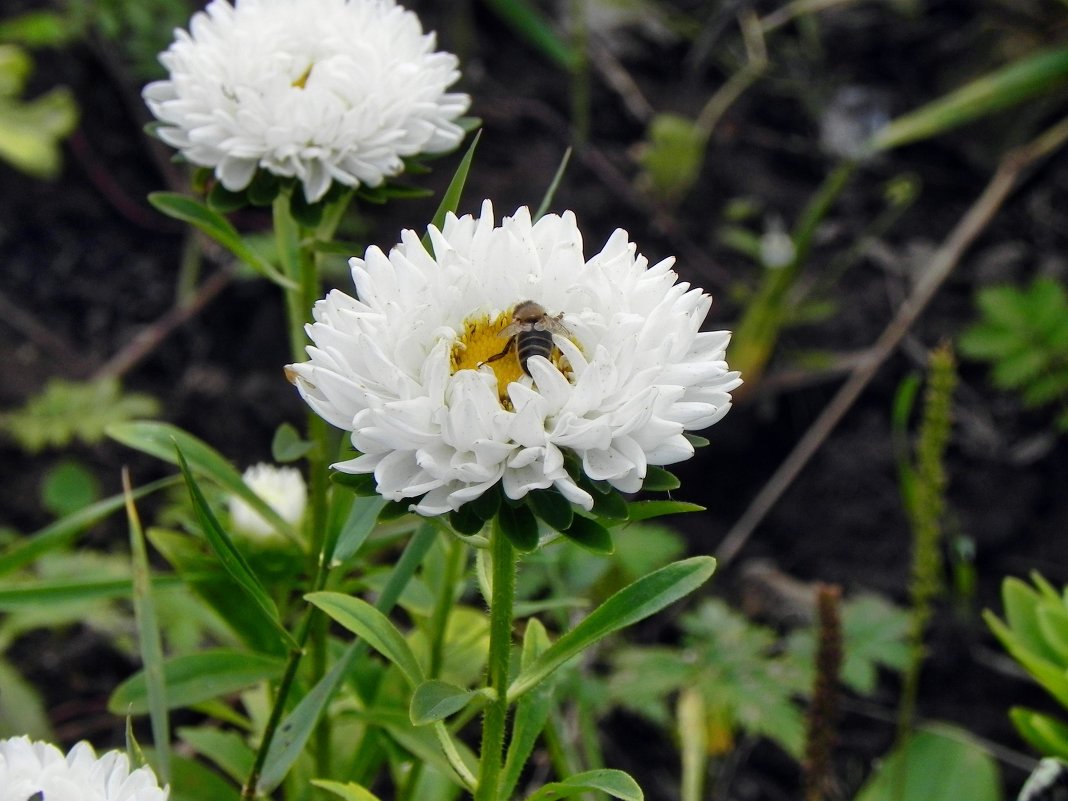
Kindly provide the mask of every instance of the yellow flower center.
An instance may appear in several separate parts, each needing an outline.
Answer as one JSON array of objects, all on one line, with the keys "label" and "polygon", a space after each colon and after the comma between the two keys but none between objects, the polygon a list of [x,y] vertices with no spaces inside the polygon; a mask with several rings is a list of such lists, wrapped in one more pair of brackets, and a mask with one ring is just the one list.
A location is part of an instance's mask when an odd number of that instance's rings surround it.
[{"label": "yellow flower center", "polygon": [[[465,369],[479,370],[484,365],[493,370],[497,380],[498,398],[503,408],[511,410],[512,406],[507,393],[508,384],[521,380],[525,373],[520,363],[516,343],[500,333],[513,322],[510,310],[491,317],[485,314],[473,316],[464,321],[464,327],[458,339],[454,341],[451,351],[451,370],[452,374]],[[552,348],[551,361],[564,375],[570,377],[570,364],[557,347]]]}]

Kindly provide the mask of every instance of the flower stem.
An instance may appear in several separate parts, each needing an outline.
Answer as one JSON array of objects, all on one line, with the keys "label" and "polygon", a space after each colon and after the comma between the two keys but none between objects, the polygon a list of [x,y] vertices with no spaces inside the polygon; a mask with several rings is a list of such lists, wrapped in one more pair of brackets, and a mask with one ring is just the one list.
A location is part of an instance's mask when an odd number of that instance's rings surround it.
[{"label": "flower stem", "polygon": [[496,692],[496,697],[487,707],[484,715],[478,784],[474,801],[497,801],[498,787],[501,768],[508,704],[507,698],[516,574],[516,557],[511,544],[496,521],[491,534],[492,580],[490,607],[490,639],[488,672],[489,686]]}]

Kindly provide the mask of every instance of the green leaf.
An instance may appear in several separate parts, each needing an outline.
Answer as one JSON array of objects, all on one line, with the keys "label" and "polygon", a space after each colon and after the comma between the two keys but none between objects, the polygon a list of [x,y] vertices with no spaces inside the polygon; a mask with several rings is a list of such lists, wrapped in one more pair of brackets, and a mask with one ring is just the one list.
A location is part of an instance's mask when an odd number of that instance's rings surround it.
[{"label": "green leaf", "polygon": [[[193,759],[175,755],[173,762],[173,773],[169,801],[234,801],[240,801],[240,793],[236,787],[202,764]],[[158,776],[158,757],[153,751],[146,749],[150,761],[157,770]]]},{"label": "green leaf", "polygon": [[1027,708],[1015,707],[1010,710],[1010,717],[1021,736],[1041,754],[1060,758],[1068,761],[1068,724],[1045,714]]},{"label": "green leaf", "polygon": [[287,289],[296,289],[294,282],[279,273],[276,269],[245,243],[238,231],[220,214],[194,198],[176,193],[162,192],[149,193],[148,199],[153,206],[166,215],[194,226],[228,250],[235,256],[262,276]]},{"label": "green leaf", "polygon": [[710,440],[702,436],[694,434],[688,432],[684,432],[683,436],[687,439],[694,448],[706,447],[710,444]]},{"label": "green leaf", "polygon": [[479,695],[478,691],[466,690],[444,681],[431,679],[416,686],[411,699],[409,714],[413,725],[420,726],[442,720],[463,709],[472,698]]},{"label": "green leaf", "polygon": [[66,447],[76,440],[89,444],[95,444],[103,439],[109,426],[136,418],[151,417],[159,413],[159,403],[151,396],[135,393],[124,393],[118,379],[105,379],[87,382],[72,382],[53,378],[46,385],[44,390],[29,400],[23,407],[0,416],[0,426],[24,449],[32,453],[51,447]]},{"label": "green leaf", "polygon": [[487,0],[488,7],[495,13],[519,36],[557,66],[569,71],[577,64],[577,55],[555,32],[551,23],[539,9],[526,0]]},{"label": "green leaf", "polygon": [[538,546],[539,538],[537,521],[532,513],[525,505],[516,507],[503,503],[498,513],[498,520],[502,531],[516,549],[522,553],[528,553],[534,551]]},{"label": "green leaf", "polygon": [[532,219],[536,221],[547,213],[557,190],[564,175],[572,153],[572,148],[568,147],[564,154],[558,167]]},{"label": "green leaf", "polygon": [[478,534],[483,529],[485,522],[476,512],[472,507],[471,503],[467,503],[460,507],[460,510],[449,511],[449,522],[452,528],[460,534],[467,536]]},{"label": "green leaf", "polygon": [[529,505],[534,514],[552,528],[562,532],[567,530],[572,524],[574,516],[571,504],[565,497],[555,490],[533,490],[527,496]]},{"label": "green leaf", "polygon": [[51,47],[61,47],[83,33],[70,17],[75,15],[66,15],[45,11],[34,11],[0,21],[0,42],[17,42],[32,48]]},{"label": "green leaf", "polygon": [[672,473],[660,467],[654,466],[649,466],[642,487],[642,491],[659,492],[671,491],[681,487],[681,481]]},{"label": "green leaf", "polygon": [[[162,663],[163,676],[167,687],[167,706],[171,709],[185,708],[201,702],[232,694],[262,681],[280,679],[284,668],[283,660],[265,655],[227,649],[212,649],[169,659]],[[145,671],[140,671],[125,681],[113,692],[108,704],[109,711],[116,715],[143,714],[147,711],[147,689]]]},{"label": "green leaf", "polygon": [[123,482],[129,528],[133,585],[133,603],[138,633],[138,642],[145,680],[147,710],[150,716],[154,744],[157,750],[160,776],[163,783],[169,783],[171,776],[171,759],[167,685],[164,666],[162,641],[151,584],[151,574],[144,534],[132,494],[128,471],[123,470]]},{"label": "green leaf", "polygon": [[330,479],[332,483],[345,488],[360,496],[371,496],[377,494],[376,487],[376,483],[373,474],[354,474],[346,473],[334,470],[330,474]]},{"label": "green leaf", "polygon": [[78,109],[72,93],[66,87],[58,87],[28,102],[8,97],[0,97],[0,157],[27,174],[43,179],[54,178],[59,172],[62,162],[59,142],[73,130],[78,120]]},{"label": "green leaf", "polygon": [[[430,224],[440,231],[447,214],[456,212],[470,168],[476,148],[482,135],[480,130],[475,136],[452,178],[432,219]],[[422,244],[429,254],[434,252],[429,232],[422,237]]]},{"label": "green leaf", "polygon": [[705,507],[687,502],[666,500],[635,501],[628,504],[628,522],[635,522],[675,514],[705,511]]},{"label": "green leaf", "polygon": [[567,530],[562,532],[564,536],[592,552],[600,554],[610,554],[615,550],[612,537],[608,530],[595,520],[579,515],[575,515],[571,525]]},{"label": "green leaf", "polygon": [[289,648],[299,650],[300,647],[280,622],[277,608],[267,592],[229,536],[219,524],[195,480],[180,448],[177,452],[180,467],[186,482],[197,517],[204,535],[223,568],[248,598],[254,602],[254,606],[265,620],[271,623]]},{"label": "green leaf", "polygon": [[905,801],[913,799],[925,801],[997,801],[1002,798],[1000,775],[996,761],[964,730],[943,724],[916,733],[884,759],[875,773],[856,796],[856,801]]},{"label": "green leaf", "polygon": [[[284,719],[269,747],[264,771],[257,786],[258,792],[267,793],[279,785],[301,754],[319,719],[336,690],[367,650],[367,641],[354,642],[331,669],[308,693]],[[375,608],[384,613],[392,609],[438,535],[436,529],[425,523],[411,539],[393,569],[388,583],[378,597]]]},{"label": "green leaf", "polygon": [[38,690],[13,667],[5,661],[0,660],[0,687],[4,687],[0,698],[0,738],[23,736],[52,742],[56,740],[45,703]]},{"label": "green leaf", "polygon": [[893,121],[874,136],[870,145],[875,150],[884,150],[937,135],[958,126],[1054,89],[1063,84],[1068,77],[1068,46],[1019,60],[1003,68],[972,81],[964,86]]},{"label": "green leaf", "polygon": [[481,521],[490,521],[495,517],[501,505],[501,491],[498,483],[482,494],[482,495],[466,504],[477,516]]},{"label": "green leaf", "polygon": [[282,423],[273,435],[271,446],[272,458],[279,463],[286,463],[295,461],[306,455],[313,448],[313,443],[303,438],[291,423]]},{"label": "green leaf", "polygon": [[178,729],[179,737],[203,757],[217,765],[235,782],[242,782],[249,774],[254,764],[255,754],[238,732],[220,730],[212,727],[183,727]]},{"label": "green leaf", "polygon": [[590,792],[603,792],[613,797],[627,801],[643,801],[644,796],[639,786],[629,774],[618,770],[603,769],[590,771],[574,775],[562,781],[547,784],[528,797],[527,801],[554,801]]},{"label": "green leaf", "polygon": [[377,525],[378,516],[388,501],[378,496],[367,498],[357,498],[352,505],[347,518],[340,532],[333,556],[338,561],[346,561],[357,553]]},{"label": "green leaf", "polygon": [[563,635],[532,664],[522,670],[510,686],[508,693],[509,699],[517,698],[540,683],[555,670],[579,653],[605,637],[656,613],[688,594],[707,581],[714,572],[716,563],[712,557],[700,556],[677,562],[660,569],[622,589],[607,600],[571,630]]},{"label": "green leaf", "polygon": [[79,462],[69,459],[62,461],[47,472],[41,492],[43,505],[51,512],[59,516],[76,512],[100,499],[100,487],[95,475]]},{"label": "green leaf", "polygon": [[[64,547],[69,544],[82,532],[125,506],[125,497],[119,493],[65,517],[14,543],[0,553],[0,576],[8,574],[33,561],[47,552]],[[148,484],[133,491],[133,498],[137,500],[157,490],[174,485],[179,481],[179,477],[169,477]]]},{"label": "green leaf", "polygon": [[193,471],[212,480],[228,493],[240,497],[289,541],[300,542],[291,526],[266,501],[247,486],[238,471],[220,454],[208,444],[177,427],[166,423],[141,421],[109,425],[107,429],[108,436],[126,445],[172,464],[178,464],[177,446]]},{"label": "green leaf", "polygon": [[381,801],[378,797],[362,786],[352,783],[343,784],[339,782],[328,780],[317,779],[310,782],[315,786],[324,789],[343,799],[343,801]]},{"label": "green leaf", "polygon": [[[40,609],[55,604],[65,605],[74,602],[86,602],[94,600],[124,598],[132,598],[133,586],[131,579],[107,579],[75,580],[65,579],[35,580],[31,583],[0,584],[0,611],[7,612],[24,608]],[[154,577],[152,582],[153,590],[183,586],[183,582],[175,576]]]},{"label": "green leaf", "polygon": [[422,683],[424,678],[422,669],[404,636],[382,612],[361,599],[335,592],[315,592],[304,596],[308,601],[324,611],[327,615],[345,628],[357,635],[399,668],[413,688]]}]

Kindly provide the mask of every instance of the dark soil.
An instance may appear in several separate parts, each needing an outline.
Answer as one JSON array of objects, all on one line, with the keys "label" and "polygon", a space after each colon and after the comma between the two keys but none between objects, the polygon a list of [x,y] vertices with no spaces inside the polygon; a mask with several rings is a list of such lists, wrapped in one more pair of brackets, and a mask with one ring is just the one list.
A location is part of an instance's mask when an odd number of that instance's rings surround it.
[{"label": "dark soil", "polygon": [[[850,4],[802,27],[789,25],[768,38],[772,70],[732,106],[713,136],[699,181],[677,210],[659,206],[634,188],[633,150],[646,129],[594,69],[589,144],[579,145],[552,207],[575,210],[592,254],[615,227],[625,227],[651,262],[677,254],[680,275],[716,295],[709,328],[729,327],[740,312],[733,289],[756,280],[759,269],[716,239],[729,200],[752,197],[790,225],[834,163],[818,150],[818,121],[840,86],[859,85],[883,98],[889,114],[901,113],[1020,53],[1064,39],[1064,18],[1056,3],[988,1],[917,3],[912,13],[883,4]],[[143,199],[176,173],[140,130],[146,119],[131,71],[112,45],[94,39],[39,53],[29,97],[59,82],[72,88],[82,109],[82,123],[67,147],[65,170],[56,182],[35,181],[0,163],[0,359],[4,365],[0,407],[18,406],[53,377],[85,378],[171,308],[184,231],[156,214]],[[1041,99],[1025,108],[892,153],[863,167],[820,230],[811,273],[854,242],[882,207],[882,186],[895,175],[918,175],[923,191],[913,207],[830,292],[838,312],[827,320],[788,329],[768,374],[710,434],[713,444],[677,470],[684,483],[676,497],[703,503],[709,511],[677,520],[694,553],[710,553],[835,392],[842,376],[817,376],[798,384],[775,382],[794,368],[789,354],[818,349],[847,355],[870,346],[890,320],[928,256],[984,187],[1001,153],[1054,121],[1055,102]],[[717,593],[734,594],[738,562],[764,556],[798,579],[838,583],[846,594],[873,590],[905,603],[911,536],[901,503],[890,426],[891,398],[905,375],[922,370],[925,351],[970,323],[979,286],[1068,273],[1068,157],[1059,154],[1029,174],[847,416],[714,586]],[[1011,668],[977,616],[981,608],[998,608],[1001,579],[1037,569],[1056,585],[1068,583],[1068,443],[1051,435],[1050,418],[989,387],[983,366],[964,362],[955,401],[957,422],[948,462],[953,528],[974,542],[978,587],[974,598],[944,600],[932,628],[919,706],[922,718],[952,721],[1023,756],[1027,751],[1006,717],[1011,704],[1052,710],[1051,702]],[[264,282],[236,281],[125,375],[125,387],[159,397],[164,418],[199,435],[241,466],[269,457],[270,436],[279,423],[300,420],[304,407],[280,372],[289,354],[278,294]],[[539,201],[569,143],[569,80],[479,4],[470,9],[473,40],[461,39],[463,14],[425,1],[414,5],[445,48],[462,52],[467,90],[485,127],[461,210],[476,211],[481,198],[492,198],[498,217]],[[632,30],[617,57],[653,108],[693,116],[743,57],[734,16],[754,3],[675,0],[669,6],[698,23],[697,41],[659,42]],[[64,709],[102,710],[107,693],[131,665],[96,635],[78,629],[61,636],[23,638],[9,656],[43,689],[65,735],[98,739],[95,722],[77,730]],[[887,674],[877,698],[846,704],[837,759],[842,798],[850,797],[876,757],[891,744],[898,683]],[[674,797],[675,750],[642,722],[615,716],[607,749],[611,765],[634,772],[653,801]],[[0,525],[28,533],[50,522],[38,501],[41,478],[67,451],[30,456],[0,440]],[[764,743],[742,751],[715,797],[743,800],[797,798],[798,767]],[[119,468],[128,463],[138,483],[165,473],[163,466],[110,443],[73,447],[73,454],[96,472],[108,494],[119,490]],[[364,241],[388,247],[402,228],[425,226],[438,203],[437,198],[362,209]],[[90,544],[121,548],[126,530],[119,522],[92,532]],[[1026,758],[1002,764],[1009,798],[1025,777]],[[427,182],[440,193],[459,158],[440,160]],[[121,722],[111,722],[110,733],[121,742]]]}]

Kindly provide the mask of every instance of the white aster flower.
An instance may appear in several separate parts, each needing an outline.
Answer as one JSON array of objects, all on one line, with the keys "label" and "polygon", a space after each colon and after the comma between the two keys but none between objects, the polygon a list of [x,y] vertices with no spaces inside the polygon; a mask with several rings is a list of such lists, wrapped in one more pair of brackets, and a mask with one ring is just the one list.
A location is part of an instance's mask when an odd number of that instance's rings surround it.
[{"label": "white aster flower", "polygon": [[[479,217],[448,215],[441,231],[429,228],[434,256],[425,251],[415,231],[405,231],[388,256],[375,246],[351,262],[358,300],[336,290],[315,305],[308,362],[290,366],[290,374],[310,407],[332,424],[349,432],[359,457],[333,466],[344,473],[374,473],[379,493],[390,500],[417,499],[414,510],[427,516],[457,509],[500,482],[507,497],[518,500],[534,489],[554,488],[588,510],[593,500],[564,469],[568,451],[579,457],[584,474],[626,492],[639,490],[649,465],[667,465],[691,457],[694,449],[683,433],[713,425],[731,408],[730,391],[742,382],[723,359],[730,332],[698,332],[712,301],[703,291],[678,282],[670,258],[650,267],[623,230],[616,230],[600,252],[586,261],[574,214],[548,215],[533,223],[525,207],[496,227],[488,200]],[[561,322],[568,334],[554,333],[550,357],[530,355],[525,374],[513,345],[503,357],[512,311],[525,300],[533,300]]]},{"label": "white aster flower", "polygon": [[235,192],[247,187],[258,168],[302,181],[308,202],[320,200],[334,180],[347,186],[376,186],[403,170],[402,157],[450,151],[463,139],[463,130],[453,121],[469,107],[468,95],[444,91],[460,77],[455,55],[435,51],[435,34],[424,34],[418,16],[388,0],[236,0],[234,7],[224,0],[215,0],[192,18],[188,32],[181,30],[160,60],[170,73],[169,79],[148,84],[142,93],[151,111],[163,124],[158,135],[194,164],[212,168],[224,187]]},{"label": "white aster flower", "polygon": [[131,771],[127,755],[114,749],[98,757],[91,746],[85,742],[78,743],[65,755],[54,745],[23,736],[0,740],[0,801],[25,801],[32,798],[40,798],[44,801],[167,801],[169,788],[160,788],[152,769],[144,767]]},{"label": "white aster flower", "polygon": [[[287,522],[296,527],[302,522],[307,502],[307,491],[305,482],[298,469],[290,467],[278,467],[264,462],[246,468],[242,476],[244,483],[270,506]],[[274,527],[242,499],[236,496],[231,496],[229,505],[232,525],[238,531],[262,539],[275,539],[281,537]]]}]

